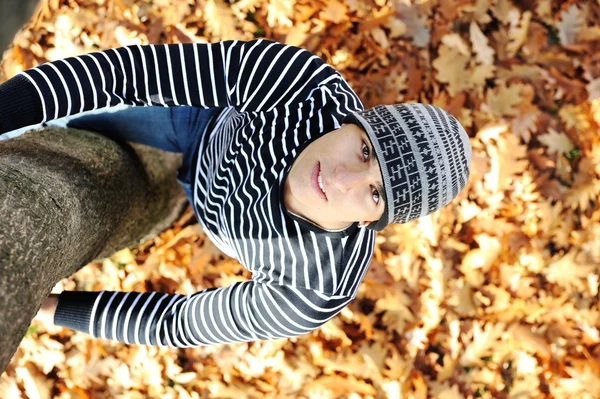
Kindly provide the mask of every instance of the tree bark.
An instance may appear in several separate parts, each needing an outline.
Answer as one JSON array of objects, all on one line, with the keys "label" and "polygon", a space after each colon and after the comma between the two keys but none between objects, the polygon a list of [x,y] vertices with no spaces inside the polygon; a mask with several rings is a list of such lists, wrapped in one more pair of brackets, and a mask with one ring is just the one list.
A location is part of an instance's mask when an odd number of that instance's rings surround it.
[{"label": "tree bark", "polygon": [[37,0],[0,0],[0,14],[2,17],[2,22],[0,25],[0,50],[4,51],[9,44],[13,41],[15,34],[32,15],[39,1]]},{"label": "tree bark", "polygon": [[98,134],[70,129],[46,128],[0,142],[0,348],[0,372],[5,370],[41,304],[58,281],[70,275],[89,262],[109,255],[122,248],[136,245],[167,227],[180,215],[187,205],[187,200],[176,178],[176,171],[181,162],[181,155],[162,151],[139,144],[114,142]]}]

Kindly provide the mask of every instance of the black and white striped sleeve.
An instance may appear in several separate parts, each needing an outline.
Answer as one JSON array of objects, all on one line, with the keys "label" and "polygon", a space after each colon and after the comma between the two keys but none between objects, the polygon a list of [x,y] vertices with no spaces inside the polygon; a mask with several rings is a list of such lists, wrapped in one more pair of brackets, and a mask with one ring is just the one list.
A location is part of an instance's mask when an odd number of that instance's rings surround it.
[{"label": "black and white striped sleeve", "polygon": [[123,104],[146,106],[236,107],[240,111],[262,111],[295,101],[304,101],[320,83],[340,74],[315,55],[301,48],[261,39],[248,42],[238,41],[226,41],[210,44],[200,43],[130,46],[97,52],[46,63],[25,71],[0,85],[0,133],[86,111]]},{"label": "black and white striped sleeve", "polygon": [[176,347],[191,347],[217,344],[276,339],[302,335],[318,328],[341,311],[353,299],[346,296],[330,296],[317,291],[272,284],[264,284],[249,280],[223,288],[208,289],[189,296],[173,294],[124,292],[83,292],[69,291],[61,293],[54,319],[55,324],[88,333],[94,337],[121,341],[127,343]]}]

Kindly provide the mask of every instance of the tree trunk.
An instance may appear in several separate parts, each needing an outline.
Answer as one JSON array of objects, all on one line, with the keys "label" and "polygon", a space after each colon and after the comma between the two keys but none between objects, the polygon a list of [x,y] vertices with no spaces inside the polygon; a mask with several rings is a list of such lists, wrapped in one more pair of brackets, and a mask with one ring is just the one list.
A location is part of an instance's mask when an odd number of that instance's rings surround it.
[{"label": "tree trunk", "polygon": [[4,51],[9,44],[13,41],[15,34],[32,15],[39,0],[0,0],[0,16],[2,16],[2,22],[0,25],[0,51]]},{"label": "tree trunk", "polygon": [[5,370],[43,300],[57,283],[91,261],[107,256],[122,248],[136,245],[167,227],[180,215],[187,205],[187,200],[176,178],[176,170],[181,162],[181,155],[161,151],[144,145],[128,143],[117,143],[98,134],[70,129],[47,128],[0,142],[0,312],[0,372]]}]

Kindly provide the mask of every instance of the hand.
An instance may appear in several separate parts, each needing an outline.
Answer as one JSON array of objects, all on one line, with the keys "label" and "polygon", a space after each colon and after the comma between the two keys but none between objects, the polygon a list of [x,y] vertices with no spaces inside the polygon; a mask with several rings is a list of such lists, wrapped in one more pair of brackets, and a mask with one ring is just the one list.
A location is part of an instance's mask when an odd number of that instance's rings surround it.
[{"label": "hand", "polygon": [[43,302],[37,314],[34,318],[34,320],[39,320],[45,323],[53,324],[54,320],[54,315],[58,301],[59,294],[50,294]]}]

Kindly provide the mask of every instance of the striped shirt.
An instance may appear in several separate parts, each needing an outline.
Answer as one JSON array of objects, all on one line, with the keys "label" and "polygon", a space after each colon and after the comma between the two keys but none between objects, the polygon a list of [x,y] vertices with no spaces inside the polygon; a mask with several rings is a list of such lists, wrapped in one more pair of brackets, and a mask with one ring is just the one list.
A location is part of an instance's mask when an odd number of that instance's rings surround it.
[{"label": "striped shirt", "polygon": [[84,292],[68,291],[61,294],[55,315],[55,323],[99,337],[129,343],[182,347],[295,337],[315,330],[337,314],[355,297],[372,257],[376,233],[353,224],[340,231],[327,231],[288,212],[283,205],[283,188],[286,174],[296,157],[310,142],[340,126],[346,114],[364,109],[360,100],[340,74],[314,54],[299,48],[265,40],[227,41],[211,44],[187,44],[132,46],[93,53],[44,64],[22,73],[0,86],[0,120],[4,131],[93,109],[118,105],[219,107],[223,109],[213,121],[194,158],[193,208],[200,224],[216,246],[252,272],[252,279],[220,288],[207,289],[191,295],[125,292]]}]

